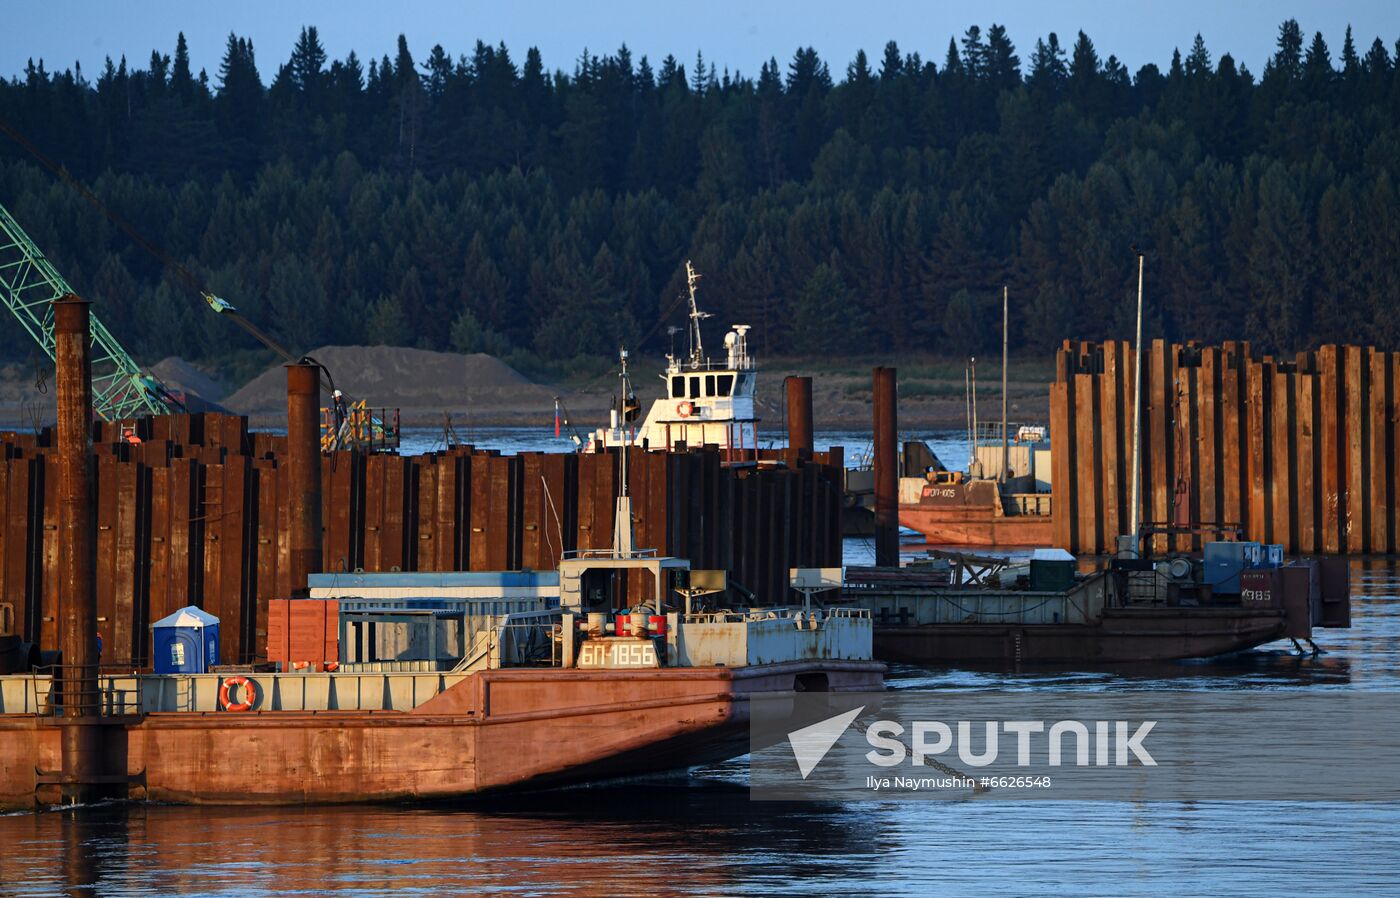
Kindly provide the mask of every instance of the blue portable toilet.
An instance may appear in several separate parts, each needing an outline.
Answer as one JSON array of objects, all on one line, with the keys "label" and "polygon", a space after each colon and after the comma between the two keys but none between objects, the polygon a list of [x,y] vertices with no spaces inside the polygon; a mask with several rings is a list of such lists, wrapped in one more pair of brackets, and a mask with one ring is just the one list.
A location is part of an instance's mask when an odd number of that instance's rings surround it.
[{"label": "blue portable toilet", "polygon": [[185,673],[206,673],[211,666],[219,664],[219,619],[194,606],[188,606],[152,624],[153,636],[154,672],[158,674]]}]

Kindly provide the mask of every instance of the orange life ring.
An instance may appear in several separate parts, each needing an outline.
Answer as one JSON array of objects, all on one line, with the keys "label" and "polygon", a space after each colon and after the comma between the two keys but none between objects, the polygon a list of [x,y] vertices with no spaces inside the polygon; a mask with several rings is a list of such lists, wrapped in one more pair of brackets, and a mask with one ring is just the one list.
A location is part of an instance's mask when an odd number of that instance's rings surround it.
[{"label": "orange life ring", "polygon": [[682,417],[688,417],[692,415],[694,411],[693,403],[689,401],[683,401],[678,404],[676,410],[678,415]]},{"label": "orange life ring", "polygon": [[[256,701],[256,692],[253,683],[247,678],[241,675],[227,678],[223,681],[219,693],[219,703],[223,710],[230,712],[244,712],[250,710]],[[231,700],[230,694],[232,689],[241,686],[244,701],[235,704]]]}]

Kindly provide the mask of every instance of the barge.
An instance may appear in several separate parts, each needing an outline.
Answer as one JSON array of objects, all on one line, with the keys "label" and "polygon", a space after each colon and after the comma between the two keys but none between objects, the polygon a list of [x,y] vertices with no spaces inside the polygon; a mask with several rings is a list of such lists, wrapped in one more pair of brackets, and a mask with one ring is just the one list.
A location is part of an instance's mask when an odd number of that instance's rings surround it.
[{"label": "barge", "polygon": [[[732,758],[748,751],[748,706],[753,695],[805,691],[866,691],[883,688],[883,665],[871,660],[872,620],[862,608],[807,613],[794,607],[680,611],[666,596],[689,562],[650,554],[585,553],[561,563],[558,607],[492,616],[468,639],[469,652],[448,670],[379,670],[374,662],[344,665],[334,672],[155,674],[103,674],[83,718],[48,671],[0,677],[0,808],[33,808],[55,804],[80,785],[87,795],[178,803],[265,804],[447,800],[685,768]],[[64,771],[64,733],[80,725],[94,737],[87,750],[95,761],[80,773]],[[631,575],[656,582],[655,600],[627,613],[613,590]]]},{"label": "barge", "polygon": [[[943,554],[900,568],[849,568],[843,589],[843,601],[869,608],[874,618],[874,655],[884,661],[932,666],[1098,665],[1204,658],[1245,650],[1283,638],[1311,645],[1314,627],[1350,627],[1349,592],[1345,559],[1300,560],[1287,564],[1254,565],[1249,556],[1260,547],[1249,543],[1208,543],[1206,561],[1185,556],[1112,559],[1106,567],[1085,573],[1075,572],[1076,561],[1061,550],[1039,550],[1027,564],[1013,564],[1005,558]],[[1234,577],[1212,575],[1211,556],[1235,558]]]}]

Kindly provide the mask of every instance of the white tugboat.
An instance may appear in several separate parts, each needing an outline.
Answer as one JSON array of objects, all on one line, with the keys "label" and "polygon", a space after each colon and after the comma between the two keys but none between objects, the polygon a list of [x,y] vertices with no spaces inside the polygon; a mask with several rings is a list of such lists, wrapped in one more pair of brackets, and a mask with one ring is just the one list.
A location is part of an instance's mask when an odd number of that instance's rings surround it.
[{"label": "white tugboat", "polygon": [[690,322],[688,330],[689,354],[683,359],[668,353],[666,370],[662,377],[665,387],[662,397],[654,401],[640,427],[633,423],[640,409],[626,376],[626,349],[622,353],[624,399],[621,413],[614,407],[608,427],[596,429],[583,443],[581,451],[596,452],[621,445],[668,451],[680,443],[693,447],[709,444],[722,448],[728,461],[738,461],[757,449],[757,424],[754,403],[756,373],[753,359],[746,348],[749,325],[737,324],[724,337],[725,355],[722,360],[709,359],[704,355],[700,321],[711,316],[697,308],[696,286],[701,277],[687,260],[686,266]]}]

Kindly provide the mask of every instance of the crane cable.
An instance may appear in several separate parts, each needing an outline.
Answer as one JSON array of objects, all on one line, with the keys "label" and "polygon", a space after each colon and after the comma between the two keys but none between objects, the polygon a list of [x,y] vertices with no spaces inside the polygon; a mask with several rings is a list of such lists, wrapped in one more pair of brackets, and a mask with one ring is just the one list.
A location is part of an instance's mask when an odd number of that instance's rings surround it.
[{"label": "crane cable", "polygon": [[[650,329],[637,340],[636,346],[642,345],[659,331],[660,327],[664,324],[681,304],[688,299],[688,294],[681,293],[660,316]],[[573,393],[583,393],[615,375],[620,371],[620,365],[614,364],[605,371],[579,386],[573,389]]]}]

